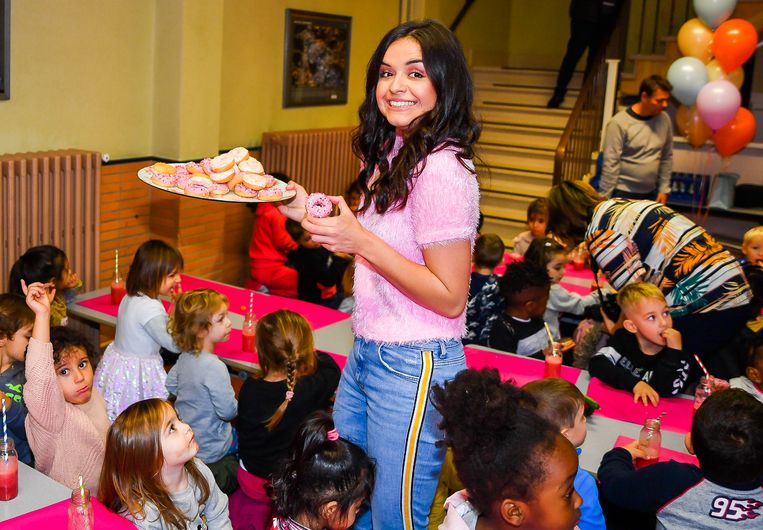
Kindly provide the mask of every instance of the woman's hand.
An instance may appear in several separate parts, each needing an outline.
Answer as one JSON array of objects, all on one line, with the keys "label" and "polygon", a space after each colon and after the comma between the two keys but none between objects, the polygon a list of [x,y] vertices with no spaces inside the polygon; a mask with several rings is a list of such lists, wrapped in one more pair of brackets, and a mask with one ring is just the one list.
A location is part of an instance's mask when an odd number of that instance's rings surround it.
[{"label": "woman's hand", "polygon": [[366,238],[367,232],[359,222],[352,211],[341,196],[328,196],[332,203],[338,206],[339,215],[320,219],[307,215],[302,222],[303,228],[311,234],[311,239],[318,243],[331,252],[351,254],[362,254],[362,248]]},{"label": "woman's hand", "polygon": [[296,195],[292,198],[281,203],[278,207],[279,211],[286,216],[294,221],[301,222],[306,216],[306,211],[305,204],[307,196],[307,193],[302,186],[293,181],[289,181],[286,187],[286,191],[296,191]]}]

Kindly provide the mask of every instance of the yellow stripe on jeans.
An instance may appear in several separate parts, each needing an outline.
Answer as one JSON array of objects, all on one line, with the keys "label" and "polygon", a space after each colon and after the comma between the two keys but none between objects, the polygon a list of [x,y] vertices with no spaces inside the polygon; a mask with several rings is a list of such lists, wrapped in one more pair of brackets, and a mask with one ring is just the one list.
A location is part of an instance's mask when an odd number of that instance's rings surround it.
[{"label": "yellow stripe on jeans", "polygon": [[412,507],[413,477],[417,451],[417,447],[427,403],[429,387],[432,376],[433,366],[432,351],[421,351],[422,367],[419,384],[415,400],[406,442],[402,478],[401,501],[403,526],[404,530],[414,530]]}]

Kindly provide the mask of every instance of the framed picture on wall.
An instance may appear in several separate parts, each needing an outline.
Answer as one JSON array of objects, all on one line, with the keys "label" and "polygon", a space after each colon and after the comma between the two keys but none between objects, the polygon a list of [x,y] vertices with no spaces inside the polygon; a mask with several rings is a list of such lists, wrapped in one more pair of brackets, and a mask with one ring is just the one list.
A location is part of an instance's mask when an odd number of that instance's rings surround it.
[{"label": "framed picture on wall", "polygon": [[349,73],[349,59],[351,31],[351,17],[296,10],[286,8],[283,92],[283,107],[292,107],[346,104]]},{"label": "framed picture on wall", "polygon": [[10,4],[10,0],[0,0],[0,100],[6,100],[10,98]]}]

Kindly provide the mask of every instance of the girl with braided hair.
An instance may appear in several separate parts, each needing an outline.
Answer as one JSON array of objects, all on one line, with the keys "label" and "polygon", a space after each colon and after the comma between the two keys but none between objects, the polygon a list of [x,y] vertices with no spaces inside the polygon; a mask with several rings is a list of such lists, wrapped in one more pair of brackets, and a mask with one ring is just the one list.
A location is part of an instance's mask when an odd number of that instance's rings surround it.
[{"label": "girl with braided hair", "polygon": [[287,310],[280,310],[263,316],[259,321],[256,330],[256,347],[262,372],[249,377],[242,386],[239,397],[238,422],[240,469],[237,475],[241,489],[232,495],[230,501],[231,520],[235,528],[259,529],[266,528],[270,520],[271,501],[263,488],[281,460],[287,457],[289,448],[302,422],[315,411],[329,409],[340,378],[340,368],[329,355],[315,351],[312,331],[306,319],[297,313]]}]

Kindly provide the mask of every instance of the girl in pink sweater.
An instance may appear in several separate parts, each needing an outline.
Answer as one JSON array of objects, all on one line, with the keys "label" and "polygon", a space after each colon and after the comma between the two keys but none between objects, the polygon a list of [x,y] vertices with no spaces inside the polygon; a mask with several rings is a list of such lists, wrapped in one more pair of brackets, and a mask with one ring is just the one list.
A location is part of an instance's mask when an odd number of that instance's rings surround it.
[{"label": "girl in pink sweater", "polygon": [[24,387],[24,400],[27,406],[26,430],[30,445],[35,456],[36,468],[55,480],[73,489],[78,486],[78,476],[82,475],[86,487],[93,491],[97,491],[109,422],[103,397],[93,386],[93,367],[96,351],[83,336],[71,329],[60,327],[50,328],[50,302],[45,288],[56,290],[52,286],[37,282],[28,286],[22,281],[27,304],[36,315],[26,358],[26,383]]}]

